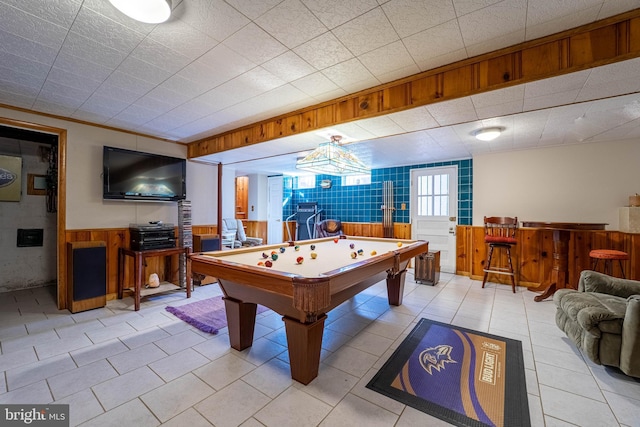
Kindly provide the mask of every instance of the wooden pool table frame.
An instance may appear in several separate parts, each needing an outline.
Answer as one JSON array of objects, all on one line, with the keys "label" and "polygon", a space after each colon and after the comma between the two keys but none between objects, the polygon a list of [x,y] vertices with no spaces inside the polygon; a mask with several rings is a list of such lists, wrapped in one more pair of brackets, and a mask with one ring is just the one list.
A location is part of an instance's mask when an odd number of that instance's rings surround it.
[{"label": "wooden pool table frame", "polygon": [[[414,257],[428,252],[428,243],[424,241],[396,240],[404,243],[401,247],[363,259],[313,278],[252,265],[243,264],[224,259],[224,252],[218,253],[220,258],[199,253],[192,254],[189,258],[192,274],[202,274],[217,278],[223,292],[231,347],[240,351],[250,347],[253,341],[257,304],[265,306],[282,315],[286,331],[292,378],[303,384],[309,384],[318,374],[323,333],[326,313],[360,292],[386,278],[389,305],[402,305],[406,269],[410,260]],[[260,252],[280,248],[281,244],[238,249],[233,252]],[[334,237],[296,242],[289,242],[288,245],[330,242]],[[381,239],[340,236],[344,238],[379,241],[392,239]]]}]

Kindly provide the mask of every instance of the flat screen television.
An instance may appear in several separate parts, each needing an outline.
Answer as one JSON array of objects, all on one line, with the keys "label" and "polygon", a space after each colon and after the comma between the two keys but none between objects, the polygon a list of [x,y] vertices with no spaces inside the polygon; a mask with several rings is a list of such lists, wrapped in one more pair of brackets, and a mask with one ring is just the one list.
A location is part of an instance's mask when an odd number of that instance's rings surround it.
[{"label": "flat screen television", "polygon": [[178,201],[186,198],[186,160],[172,157],[112,147],[104,146],[103,153],[103,199],[118,200],[149,201]]}]

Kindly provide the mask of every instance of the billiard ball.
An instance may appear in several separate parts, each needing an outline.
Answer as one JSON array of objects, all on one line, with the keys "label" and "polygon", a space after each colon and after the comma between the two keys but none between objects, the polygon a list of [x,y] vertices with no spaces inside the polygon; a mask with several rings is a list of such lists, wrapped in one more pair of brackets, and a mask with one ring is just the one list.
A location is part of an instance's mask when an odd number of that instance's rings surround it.
[{"label": "billiard ball", "polygon": [[313,252],[311,252],[310,255],[312,259],[316,259],[317,255],[317,253]]},{"label": "billiard ball", "polygon": [[373,256],[375,256],[377,253],[374,249],[370,254]]},{"label": "billiard ball", "polygon": [[256,264],[259,266],[264,266],[265,264],[264,262],[260,261]]},{"label": "billiard ball", "polygon": [[400,247],[402,246],[402,242],[397,242],[397,246]]},{"label": "billiard ball", "polygon": [[284,248],[286,247],[280,247],[279,249],[280,253],[284,253],[286,249]]},{"label": "billiard ball", "polygon": [[313,250],[317,249],[316,248],[316,246],[314,245],[310,245],[310,249]]},{"label": "billiard ball", "polygon": [[274,262],[275,261],[278,259],[278,255],[275,253],[274,252],[271,256],[271,258]]},{"label": "billiard ball", "polygon": [[268,259],[268,255],[267,254],[263,252],[262,255],[262,257],[266,259],[267,257]]},{"label": "billiard ball", "polygon": [[349,245],[350,249],[354,249],[355,245],[352,243]]},{"label": "billiard ball", "polygon": [[358,255],[363,255],[363,251],[364,250],[360,249],[357,251]]},{"label": "billiard ball", "polygon": [[267,260],[265,263],[265,266],[268,267],[272,267],[272,265],[273,265],[271,261]]},{"label": "billiard ball", "polygon": [[304,258],[302,257],[297,257],[296,260],[297,264],[302,264],[304,260]]},{"label": "billiard ball", "polygon": [[300,247],[301,246],[297,245],[294,247],[295,251],[299,251],[300,249]]},{"label": "billiard ball", "polygon": [[357,258],[357,253],[355,252],[351,252],[351,258],[353,259]]},{"label": "billiard ball", "polygon": [[274,250],[275,251],[271,251],[271,255],[276,254],[278,253]]},{"label": "billiard ball", "polygon": [[334,239],[334,243],[336,243],[337,244],[339,240],[340,239],[335,238],[337,239]]}]

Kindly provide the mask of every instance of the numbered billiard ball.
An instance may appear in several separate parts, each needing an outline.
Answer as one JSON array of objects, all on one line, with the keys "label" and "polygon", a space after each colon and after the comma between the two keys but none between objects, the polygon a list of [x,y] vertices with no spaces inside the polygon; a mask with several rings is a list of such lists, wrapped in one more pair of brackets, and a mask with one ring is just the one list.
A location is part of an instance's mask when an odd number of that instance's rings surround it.
[{"label": "numbered billiard ball", "polygon": [[352,243],[349,245],[350,249],[354,249],[355,245]]},{"label": "numbered billiard ball", "polygon": [[284,248],[286,247],[280,247],[279,249],[280,253],[284,253],[286,249]]},{"label": "numbered billiard ball", "polygon": [[259,266],[265,266],[265,263],[261,261],[260,261],[256,264]]},{"label": "numbered billiard ball", "polygon": [[317,249],[316,248],[316,246],[314,245],[310,245],[310,249],[313,250]]},{"label": "numbered billiard ball", "polygon": [[297,244],[294,248],[295,251],[299,251],[300,250],[300,246],[298,245]]},{"label": "numbered billiard ball", "polygon": [[340,239],[335,238],[337,239],[334,239],[334,243],[336,243],[337,244],[339,240]]},{"label": "numbered billiard ball", "polygon": [[317,253],[313,252],[311,252],[310,255],[312,259],[316,259],[317,255]]},{"label": "numbered billiard ball", "polygon": [[357,253],[355,252],[351,252],[351,258],[353,259],[357,258]]},{"label": "numbered billiard ball", "polygon": [[364,253],[362,249],[358,249],[357,253],[359,254],[357,255],[363,255],[363,253]]},{"label": "numbered billiard ball", "polygon": [[304,258],[302,257],[297,257],[296,260],[297,264],[302,264],[304,260]]},{"label": "numbered billiard ball", "polygon": [[271,255],[271,259],[274,261],[276,261],[278,259],[278,255],[275,253]]},{"label": "numbered billiard ball", "polygon": [[374,249],[370,254],[373,256],[375,256],[377,253]]},{"label": "numbered billiard ball", "polygon": [[266,259],[267,257],[268,259],[269,255],[263,252],[262,255],[262,257]]},{"label": "numbered billiard ball", "polygon": [[271,261],[267,260],[265,263],[265,266],[268,267],[272,267],[272,265],[273,265]]},{"label": "numbered billiard ball", "polygon": [[400,247],[402,246],[402,242],[397,242],[397,246]]}]

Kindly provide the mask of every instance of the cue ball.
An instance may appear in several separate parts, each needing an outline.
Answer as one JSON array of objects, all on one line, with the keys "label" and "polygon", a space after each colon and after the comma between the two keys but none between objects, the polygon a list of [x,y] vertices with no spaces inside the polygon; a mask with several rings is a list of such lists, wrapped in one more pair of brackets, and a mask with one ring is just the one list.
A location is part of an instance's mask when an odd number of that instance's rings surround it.
[{"label": "cue ball", "polygon": [[304,258],[302,257],[297,257],[296,261],[298,265],[299,264],[302,264],[304,260]]},{"label": "cue ball", "polygon": [[374,250],[372,252],[371,250],[371,255],[374,256],[378,253]]},{"label": "cue ball", "polygon": [[301,246],[297,245],[294,247],[295,251],[299,251],[300,249],[300,247]]},{"label": "cue ball", "polygon": [[310,249],[313,250],[317,249],[316,248],[316,246],[314,245],[310,245]]},{"label": "cue ball", "polygon": [[355,245],[352,243],[349,245],[350,249],[354,249]]},{"label": "cue ball", "polygon": [[397,245],[399,247],[403,246],[402,245],[402,242],[398,242]]},{"label": "cue ball", "polygon": [[271,261],[267,260],[265,263],[265,266],[268,267],[272,267],[272,265],[273,265]]},{"label": "cue ball", "polygon": [[271,255],[272,260],[275,261],[278,259],[278,255],[275,253]]},{"label": "cue ball", "polygon": [[311,252],[311,253],[310,255],[312,259],[316,259],[317,255],[315,252]]},{"label": "cue ball", "polygon": [[351,252],[351,258],[353,259],[357,258],[357,253],[355,252]]}]

